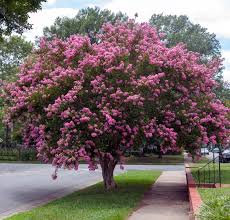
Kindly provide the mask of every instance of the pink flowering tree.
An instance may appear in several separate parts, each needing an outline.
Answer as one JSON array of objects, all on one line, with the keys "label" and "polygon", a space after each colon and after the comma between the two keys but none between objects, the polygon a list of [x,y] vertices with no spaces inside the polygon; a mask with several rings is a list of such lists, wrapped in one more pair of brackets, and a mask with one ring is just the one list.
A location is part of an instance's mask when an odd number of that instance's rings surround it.
[{"label": "pink flowering tree", "polygon": [[[212,92],[215,83],[213,77],[220,65],[220,61],[214,59],[205,65],[201,63],[199,55],[186,50],[185,45],[179,45],[168,49],[160,39],[154,28],[145,23],[140,24],[130,21],[126,23],[105,24],[97,44],[91,44],[88,37],[77,35],[72,36],[65,41],[55,39],[51,41],[41,40],[39,49],[35,50],[33,54],[22,66],[16,82],[7,85],[4,89],[8,105],[6,121],[10,123],[16,121],[21,123],[24,141],[28,145],[36,145],[39,158],[46,162],[50,162],[58,168],[78,169],[79,160],[85,160],[89,165],[89,169],[95,170],[100,163],[105,187],[108,190],[117,186],[113,178],[113,172],[116,165],[123,164],[125,151],[141,144],[143,140],[155,139],[162,152],[184,148],[196,152],[202,143],[226,143],[229,133],[229,121],[226,117],[228,111]],[[53,177],[56,178],[56,172]]]}]

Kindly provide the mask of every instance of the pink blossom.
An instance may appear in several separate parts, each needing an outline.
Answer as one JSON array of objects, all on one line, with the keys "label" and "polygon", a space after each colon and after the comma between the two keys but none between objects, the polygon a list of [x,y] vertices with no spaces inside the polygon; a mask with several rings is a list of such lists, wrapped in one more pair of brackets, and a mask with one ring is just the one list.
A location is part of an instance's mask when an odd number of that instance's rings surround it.
[{"label": "pink blossom", "polygon": [[91,135],[93,138],[97,137],[97,133],[91,133]]}]

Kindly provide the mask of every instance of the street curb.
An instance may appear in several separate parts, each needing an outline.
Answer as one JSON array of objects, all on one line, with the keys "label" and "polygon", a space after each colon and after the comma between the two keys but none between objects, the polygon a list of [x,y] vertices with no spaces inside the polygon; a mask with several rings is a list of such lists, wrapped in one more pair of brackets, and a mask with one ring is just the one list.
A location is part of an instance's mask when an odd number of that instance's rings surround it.
[{"label": "street curb", "polygon": [[199,209],[202,204],[202,200],[200,195],[196,187],[196,184],[191,173],[191,171],[189,167],[189,164],[185,164],[185,168],[187,183],[189,198],[189,203],[191,215],[190,216],[190,220],[197,220],[196,214],[197,215],[199,213]]},{"label": "street curb", "polygon": [[95,180],[91,181],[85,186],[80,187],[77,185],[76,184],[71,187],[69,186],[60,190],[56,192],[52,193],[46,197],[36,201],[31,200],[31,203],[26,205],[19,206],[18,208],[11,210],[13,209],[10,209],[0,214],[0,220],[3,220],[14,215],[24,212],[29,211],[34,208],[36,208],[46,204],[53,201],[64,197],[70,195],[70,194],[81,190],[89,187],[102,181],[101,177],[100,179]]}]

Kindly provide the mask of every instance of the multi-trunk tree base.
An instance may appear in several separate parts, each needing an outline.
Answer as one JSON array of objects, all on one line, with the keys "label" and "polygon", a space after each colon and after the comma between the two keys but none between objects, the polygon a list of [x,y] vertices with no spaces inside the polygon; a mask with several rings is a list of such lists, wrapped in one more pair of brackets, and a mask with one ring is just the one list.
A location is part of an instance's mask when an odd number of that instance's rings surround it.
[{"label": "multi-trunk tree base", "polygon": [[114,179],[113,172],[114,174],[114,169],[117,163],[117,161],[109,159],[109,158],[105,156],[100,158],[100,162],[102,170],[102,174],[104,183],[105,190],[110,190],[118,187]]}]

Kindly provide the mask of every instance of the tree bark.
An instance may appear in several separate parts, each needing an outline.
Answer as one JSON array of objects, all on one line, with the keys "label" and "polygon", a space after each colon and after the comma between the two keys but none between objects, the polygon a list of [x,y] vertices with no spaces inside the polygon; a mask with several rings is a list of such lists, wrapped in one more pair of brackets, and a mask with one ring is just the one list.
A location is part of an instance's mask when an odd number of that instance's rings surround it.
[{"label": "tree bark", "polygon": [[158,158],[161,159],[162,159],[162,154],[161,147],[159,146],[157,146],[158,152]]},{"label": "tree bark", "polygon": [[162,156],[162,153],[160,151],[158,154],[158,158],[160,159],[164,158]]},{"label": "tree bark", "polygon": [[5,147],[10,147],[11,143],[11,141],[10,128],[8,124],[6,124],[5,131]]},{"label": "tree bark", "polygon": [[106,156],[100,158],[100,162],[102,170],[102,173],[104,185],[105,190],[109,191],[115,188],[117,188],[117,184],[115,182],[113,175],[114,169],[117,163],[115,160],[112,160]]}]

